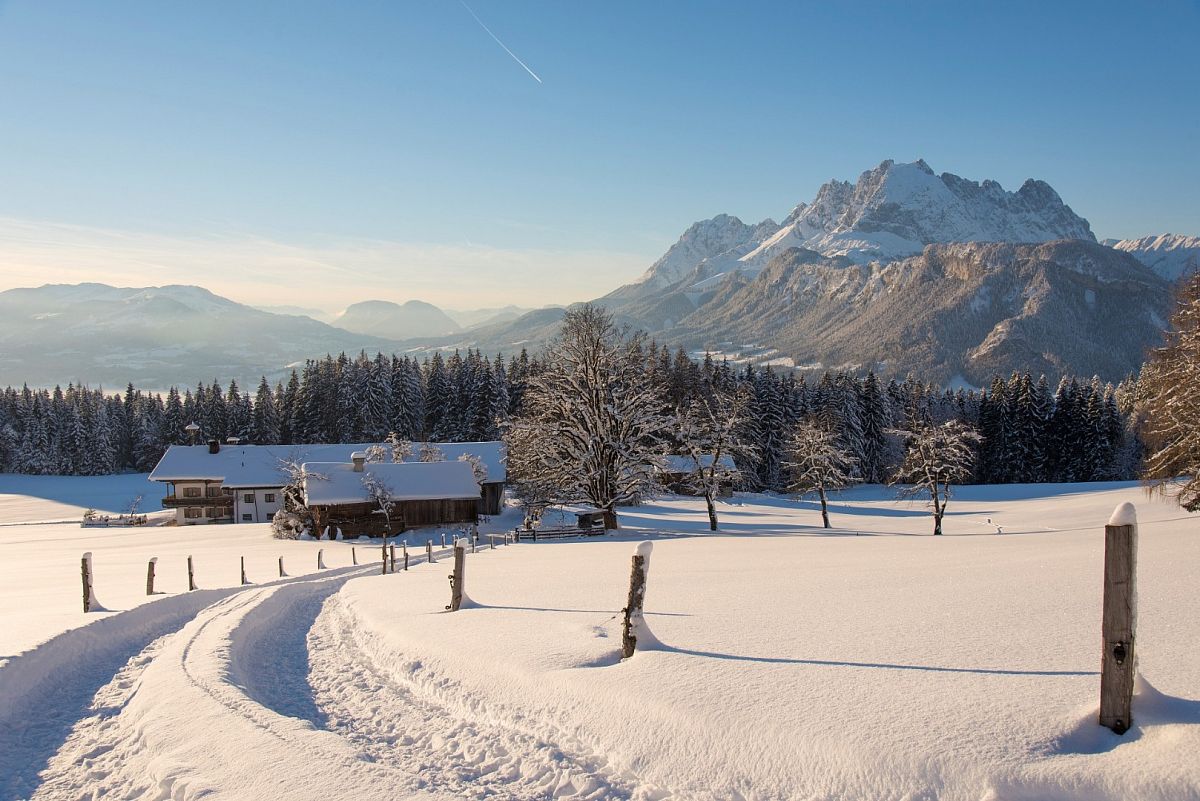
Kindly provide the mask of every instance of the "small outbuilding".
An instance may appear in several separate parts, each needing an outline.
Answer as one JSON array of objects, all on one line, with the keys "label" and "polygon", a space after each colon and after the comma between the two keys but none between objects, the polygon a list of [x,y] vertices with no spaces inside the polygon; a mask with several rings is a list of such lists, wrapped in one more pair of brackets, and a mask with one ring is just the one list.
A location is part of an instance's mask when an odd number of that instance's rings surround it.
[{"label": "small outbuilding", "polygon": [[[662,485],[671,493],[684,495],[701,495],[691,484],[691,479],[701,468],[707,471],[713,464],[713,456],[705,454],[700,457],[700,468],[692,457],[681,455],[666,455],[661,474]],[[718,475],[723,477],[720,483],[719,497],[728,497],[732,495],[733,487],[737,474],[737,469],[733,459],[727,455],[723,455],[718,462]]]}]

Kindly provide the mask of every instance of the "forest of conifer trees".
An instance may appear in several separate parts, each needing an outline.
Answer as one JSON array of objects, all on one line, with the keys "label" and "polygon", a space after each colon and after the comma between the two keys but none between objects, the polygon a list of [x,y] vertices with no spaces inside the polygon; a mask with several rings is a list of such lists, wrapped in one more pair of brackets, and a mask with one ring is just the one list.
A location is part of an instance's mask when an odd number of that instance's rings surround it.
[{"label": "forest of conifer trees", "polygon": [[[168,445],[188,443],[187,424],[197,423],[203,439],[236,437],[256,445],[383,441],[391,431],[409,440],[472,441],[501,438],[505,419],[520,413],[524,386],[540,365],[525,352],[506,360],[470,352],[432,355],[419,362],[407,356],[330,356],[309,362],[272,387],[264,377],[254,390],[215,382],[160,395],[128,386],[122,395],[73,386],[48,390],[6,388],[0,398],[0,472],[83,475],[152,470]],[[911,379],[896,383],[832,372],[811,380],[790,372],[704,360],[700,362],[651,344],[645,354],[646,381],[659,388],[665,410],[675,408],[707,386],[747,390],[753,399],[743,438],[752,455],[739,465],[745,490],[785,491],[787,447],[796,422],[817,414],[836,432],[840,446],[856,460],[858,478],[869,483],[886,482],[903,456],[898,430],[959,419],[983,435],[973,480],[981,483],[1054,482],[1131,479],[1137,475],[1143,453],[1133,422],[1136,382],[1131,378],[1117,386],[1065,377],[1054,387],[1027,374],[997,377],[985,391],[942,390]]]}]

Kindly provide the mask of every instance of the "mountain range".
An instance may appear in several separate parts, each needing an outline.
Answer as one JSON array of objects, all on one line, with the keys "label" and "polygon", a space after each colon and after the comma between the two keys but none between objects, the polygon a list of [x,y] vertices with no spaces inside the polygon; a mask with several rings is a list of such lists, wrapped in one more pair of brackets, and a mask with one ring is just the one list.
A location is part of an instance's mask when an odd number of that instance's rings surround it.
[{"label": "mountain range", "polygon": [[[934,170],[920,160],[907,164],[885,161],[853,182],[832,180],[777,222],[748,223],[726,213],[695,223],[636,281],[595,300],[633,327],[645,329],[660,343],[734,359],[811,371],[837,368],[898,378],[910,373],[938,383],[981,385],[997,372],[1096,375],[1115,380],[1138,368],[1147,349],[1159,343],[1176,281],[1200,268],[1200,238],[1172,234],[1098,243],[1089,225],[1046,183],[1030,179],[1012,193],[993,181],[977,182]],[[327,324],[307,316],[254,309],[191,286],[121,288],[85,283],[0,292],[0,383],[136,383],[150,388],[214,378],[252,380],[262,373],[276,377],[297,362],[329,352],[479,348],[490,352],[534,351],[556,333],[564,310],[505,308],[450,313],[416,300],[401,304],[375,300],[354,304]]]}]

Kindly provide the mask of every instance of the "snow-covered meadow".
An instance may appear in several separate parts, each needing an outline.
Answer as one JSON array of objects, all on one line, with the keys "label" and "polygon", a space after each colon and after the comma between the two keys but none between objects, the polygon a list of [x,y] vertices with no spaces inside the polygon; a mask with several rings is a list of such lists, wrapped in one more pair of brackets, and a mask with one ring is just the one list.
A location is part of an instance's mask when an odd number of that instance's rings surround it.
[{"label": "snow-covered meadow", "polygon": [[[0,670],[0,799],[97,797],[342,798],[1019,799],[1200,799],[1200,597],[1200,521],[1128,484],[963,487],[951,503],[944,537],[934,538],[926,509],[875,486],[834,496],[831,531],[822,531],[816,505],[773,496],[739,495],[719,505],[723,532],[709,535],[703,500],[671,497],[622,513],[622,536],[504,546],[467,556],[468,609],[447,615],[449,562],[415,563],[408,573],[380,576],[377,550],[350,543],[274,541],[264,525],[180,528],[80,529],[76,523],[0,527],[0,655],[10,659]],[[1132,730],[1121,738],[1096,725],[1103,525],[1118,502],[1135,502],[1139,518],[1139,686]],[[654,540],[645,610],[658,644],[621,663],[619,619],[636,542]],[[79,555],[93,551],[98,601],[114,613],[79,612]],[[146,559],[158,556],[161,598],[144,596]],[[200,591],[186,593],[186,555],[193,554]],[[251,586],[241,589],[238,557],[244,555]],[[276,578],[280,554],[291,578]],[[320,547],[329,570],[315,569]],[[351,546],[364,564],[351,566]]]}]

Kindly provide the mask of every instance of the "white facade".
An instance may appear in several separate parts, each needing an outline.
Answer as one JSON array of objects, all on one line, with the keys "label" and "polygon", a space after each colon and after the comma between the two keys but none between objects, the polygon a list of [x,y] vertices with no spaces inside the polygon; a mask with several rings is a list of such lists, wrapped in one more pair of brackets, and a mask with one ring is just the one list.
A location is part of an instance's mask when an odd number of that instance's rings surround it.
[{"label": "white facade", "polygon": [[234,491],[234,522],[241,523],[262,523],[271,522],[274,515],[282,506],[283,498],[283,487],[265,487],[263,488],[239,488]]}]

